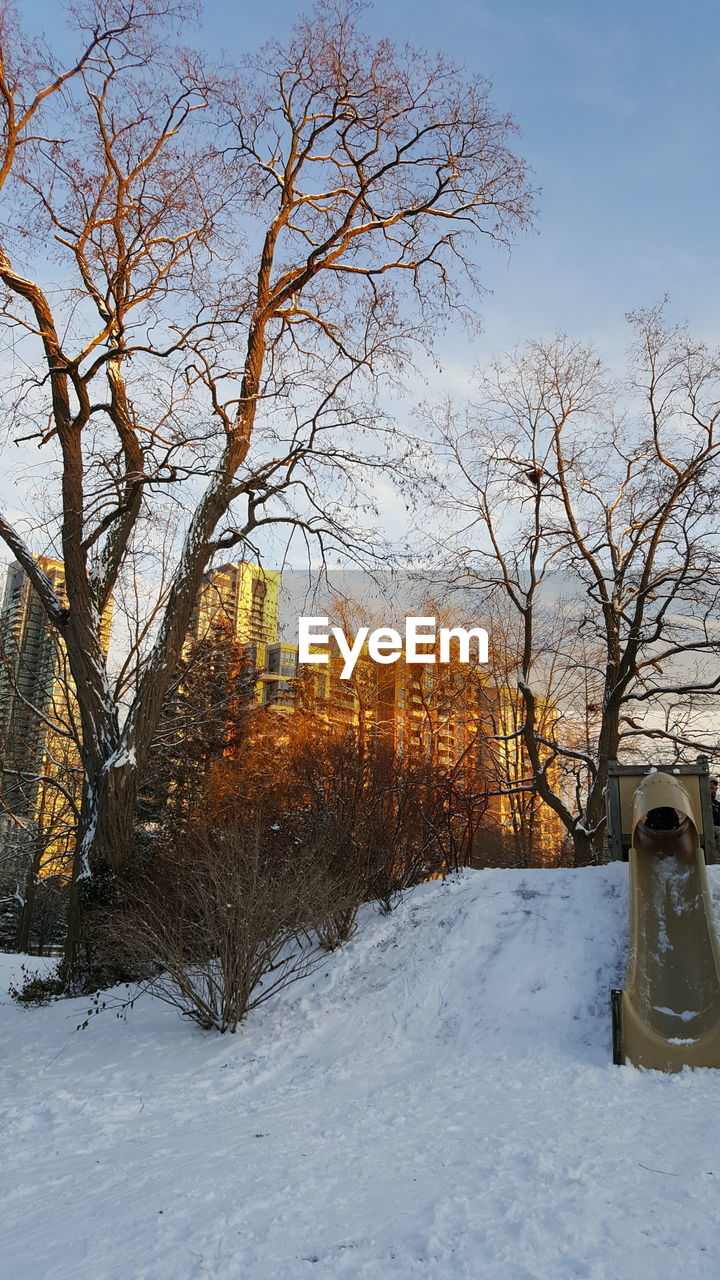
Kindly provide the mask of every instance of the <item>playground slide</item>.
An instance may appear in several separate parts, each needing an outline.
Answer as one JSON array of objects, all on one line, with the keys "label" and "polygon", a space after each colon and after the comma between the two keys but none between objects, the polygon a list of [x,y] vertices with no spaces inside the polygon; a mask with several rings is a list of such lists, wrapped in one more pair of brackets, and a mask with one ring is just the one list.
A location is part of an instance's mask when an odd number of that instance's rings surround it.
[{"label": "playground slide", "polygon": [[715,929],[704,858],[691,800],[679,777],[659,771],[646,775],[633,795],[632,840],[629,856],[630,900],[629,958],[625,990],[613,994],[613,1032],[615,1061],[674,1073],[684,1066],[720,1068],[720,948]]}]

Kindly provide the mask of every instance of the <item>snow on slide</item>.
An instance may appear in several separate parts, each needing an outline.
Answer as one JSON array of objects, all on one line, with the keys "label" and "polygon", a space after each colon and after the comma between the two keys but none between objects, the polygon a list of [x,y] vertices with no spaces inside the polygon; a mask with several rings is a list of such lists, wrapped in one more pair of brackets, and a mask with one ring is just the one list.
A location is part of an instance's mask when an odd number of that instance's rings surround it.
[{"label": "snow on slide", "polygon": [[[205,1036],[163,1005],[144,997],[125,1022],[105,1013],[76,1033],[86,1005],[76,1000],[26,1012],[3,994],[19,960],[0,954],[0,1276],[9,1280],[572,1280],[716,1280],[720,1253],[720,1145],[715,1118],[720,1107],[720,1076],[711,1070],[668,1074],[612,1066],[608,1009],[609,988],[620,985],[627,948],[627,870],[621,863],[577,871],[476,871],[414,889],[388,918],[366,909],[356,938],[314,974],[257,1010],[235,1036]],[[711,867],[710,884],[720,890],[720,868]]]},{"label": "snow on slide", "polygon": [[720,1067],[720,955],[704,859],[690,799],[680,780],[662,771],[647,775],[633,797],[632,844],[629,855],[630,901],[630,939],[628,972],[620,1009],[620,1025],[615,1037],[616,1058],[643,1067],[677,1072],[684,1066]]}]

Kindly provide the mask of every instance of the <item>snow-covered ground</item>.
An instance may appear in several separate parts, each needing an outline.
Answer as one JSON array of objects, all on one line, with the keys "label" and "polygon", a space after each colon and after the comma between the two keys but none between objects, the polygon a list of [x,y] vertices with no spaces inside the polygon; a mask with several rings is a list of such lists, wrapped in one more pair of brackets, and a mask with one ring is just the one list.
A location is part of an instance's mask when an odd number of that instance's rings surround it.
[{"label": "snow-covered ground", "polygon": [[[202,1276],[236,1280],[393,1280],[414,1277],[483,1280],[636,1280],[717,1277],[720,1270],[720,1072],[647,1073],[611,1066],[609,988],[623,983],[626,937],[626,867],[577,871],[473,872],[418,888],[386,919],[367,909],[356,938],[309,977],[254,1013],[235,1037],[207,1036],[148,998],[123,1021],[104,1013],[78,1033],[82,1001],[25,1011],[4,995],[18,958],[0,956],[0,1137],[0,1274],[10,1280],[183,1280]],[[720,892],[720,869],[709,869],[714,891]]]}]

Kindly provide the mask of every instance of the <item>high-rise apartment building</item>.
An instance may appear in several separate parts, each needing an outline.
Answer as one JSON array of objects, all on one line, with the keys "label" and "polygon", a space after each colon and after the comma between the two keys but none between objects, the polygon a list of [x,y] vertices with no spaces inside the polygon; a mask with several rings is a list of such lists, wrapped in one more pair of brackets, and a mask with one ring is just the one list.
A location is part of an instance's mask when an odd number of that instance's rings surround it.
[{"label": "high-rise apartment building", "polygon": [[[70,796],[79,797],[81,784],[80,760],[73,731],[77,721],[77,708],[63,644],[48,620],[38,596],[20,565],[15,562],[8,567],[0,626],[0,792],[2,813],[20,818],[20,828],[30,833],[45,829],[57,855],[68,840],[55,840],[50,832],[71,832],[72,820]],[[63,563],[41,556],[38,561],[61,601],[67,603]],[[108,651],[112,608],[111,602],[103,613],[100,636],[104,652]],[[5,821],[7,833],[16,825]]]},{"label": "high-rise apartment building", "polygon": [[206,574],[191,621],[188,636],[194,640],[201,640],[215,624],[225,624],[240,643],[269,645],[277,642],[279,627],[279,598],[281,582],[281,572],[244,562],[224,564]]},{"label": "high-rise apartment building", "polygon": [[264,674],[268,661],[268,647],[278,643],[279,615],[282,575],[277,571],[244,561],[231,564],[221,564],[205,575],[187,632],[183,653],[187,656],[193,644],[209,635],[213,627],[224,627],[238,643],[245,646],[251,665],[258,674],[255,689],[255,700],[264,701]]},{"label": "high-rise apartment building", "polygon": [[[55,675],[56,652],[44,609],[21,566],[14,562],[8,567],[0,628],[0,748],[3,764],[1,791],[5,806],[13,812],[27,812],[30,801],[26,794],[29,778],[44,748],[45,729],[41,719],[50,709]],[[62,566],[55,561],[41,560],[41,566],[56,591],[63,585]]]},{"label": "high-rise apartment building", "polygon": [[291,711],[295,709],[297,699],[296,684],[298,669],[298,645],[282,642],[266,645],[264,666],[260,673],[260,680],[262,688],[262,704],[276,710]]},{"label": "high-rise apartment building", "polygon": [[268,654],[278,645],[281,575],[279,571],[265,569],[258,565],[243,561],[221,565],[205,575],[185,641],[184,652],[186,656],[193,644],[204,639],[216,627],[224,627],[237,642],[246,647],[250,663],[258,674],[255,689],[256,701],[265,702],[265,686],[268,679]]},{"label": "high-rise apartment building", "polygon": [[[298,667],[298,645],[279,641],[278,608],[281,574],[244,563],[222,565],[205,578],[189,635],[198,640],[217,622],[225,622],[234,636],[248,645],[257,676],[255,694],[257,702],[272,712],[308,712],[321,730],[354,736],[359,743],[380,739],[400,758],[429,760],[441,773],[486,780],[488,791],[486,828],[495,826],[502,835],[504,849],[515,843],[525,856],[540,860],[561,844],[561,834],[556,816],[540,802],[529,782],[531,774],[521,736],[522,717],[518,692],[492,684],[486,672],[457,662],[408,664],[403,656],[390,665],[377,664],[362,651],[348,680],[340,676],[345,662],[334,639],[312,649],[327,662]],[[549,702],[541,711],[549,726],[557,713]],[[556,774],[557,765],[548,766]]]},{"label": "high-rise apartment building", "polygon": [[298,669],[298,646],[289,644],[269,646],[263,676],[263,704],[289,711],[305,703],[320,723],[335,731],[380,738],[400,755],[411,756],[422,752],[439,766],[452,767],[465,757],[468,769],[479,767],[480,733],[484,702],[478,672],[457,666],[410,665],[402,658],[390,665],[376,664],[367,653],[360,654],[350,679],[340,677],[345,661],[333,639],[325,646],[313,646],[314,653],[327,656],[327,662]]}]

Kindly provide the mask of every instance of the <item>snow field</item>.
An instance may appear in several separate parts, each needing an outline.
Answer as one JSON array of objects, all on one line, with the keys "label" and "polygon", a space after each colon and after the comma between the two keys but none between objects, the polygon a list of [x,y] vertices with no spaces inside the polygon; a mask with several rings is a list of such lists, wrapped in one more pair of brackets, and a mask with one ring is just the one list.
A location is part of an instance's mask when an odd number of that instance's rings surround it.
[{"label": "snow field", "polygon": [[[365,909],[356,938],[313,974],[254,1012],[236,1036],[207,1036],[156,1001],[144,997],[125,1023],[107,1012],[76,1033],[86,1002],[61,1002],[41,1010],[21,1010],[4,994],[19,958],[0,955],[0,1276],[9,1280],[335,1280],[400,1280],[419,1276],[442,1280],[633,1280],[717,1277],[720,1252],[720,1072],[647,1073],[611,1066],[609,989],[622,984],[626,955],[627,869],[619,864],[585,871],[473,871],[411,891],[389,918]],[[720,869],[708,869],[714,892],[720,894]]]}]

